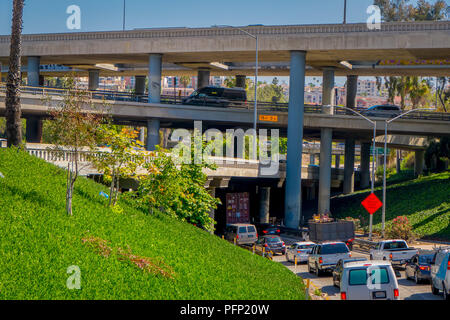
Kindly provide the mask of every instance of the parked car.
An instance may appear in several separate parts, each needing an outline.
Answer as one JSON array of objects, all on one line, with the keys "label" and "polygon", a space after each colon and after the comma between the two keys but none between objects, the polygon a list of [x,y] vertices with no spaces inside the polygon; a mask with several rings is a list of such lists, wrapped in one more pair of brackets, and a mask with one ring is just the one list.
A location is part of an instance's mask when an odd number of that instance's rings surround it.
[{"label": "parked car", "polygon": [[288,247],[286,251],[286,260],[289,262],[295,262],[295,257],[297,257],[297,262],[299,263],[306,262],[308,261],[308,257],[312,250],[312,249],[315,245],[315,243],[307,241],[303,241],[305,242],[297,242]]},{"label": "parked car", "polygon": [[279,236],[281,232],[280,228],[272,224],[266,223],[256,223],[255,225],[260,236],[267,235],[277,235]]},{"label": "parked car", "polygon": [[345,264],[351,262],[363,261],[367,261],[367,259],[365,258],[348,258],[344,259],[340,259],[336,265],[336,266],[332,273],[333,277],[333,285],[339,288],[340,287],[340,283],[342,276],[343,269]]},{"label": "parked car", "polygon": [[2,138],[0,138],[0,148],[6,148],[7,146],[7,140]]},{"label": "parked car", "polygon": [[345,263],[343,268],[341,281],[340,282],[340,290],[341,300],[399,300],[399,291],[398,284],[392,265],[386,261],[359,261],[357,262],[353,262]]},{"label": "parked car", "polygon": [[182,102],[183,104],[192,105],[199,105],[221,107],[227,107],[234,104],[243,105],[247,104],[247,97],[245,89],[241,88],[226,88],[220,87],[208,86],[199,89],[195,91],[189,96],[183,99]]},{"label": "parked car", "polygon": [[286,248],[285,244],[279,236],[262,236],[257,240],[256,245],[257,248],[262,251],[264,247],[266,252],[272,251],[274,254],[279,253],[283,255],[286,253]]},{"label": "parked car", "polygon": [[257,241],[258,237],[256,227],[251,224],[241,224],[230,224],[226,226],[224,237],[228,240],[233,242],[235,238],[238,245],[247,244],[253,244]]},{"label": "parked car", "polygon": [[432,293],[436,295],[439,294],[439,291],[443,291],[443,295],[445,300],[450,300],[450,247],[438,249],[431,262],[431,287]]},{"label": "parked car", "polygon": [[370,260],[390,260],[392,265],[401,266],[403,265],[415,255],[418,254],[418,250],[414,248],[409,248],[405,240],[386,240],[377,243],[374,249],[370,250]]},{"label": "parked car", "polygon": [[392,118],[397,116],[401,114],[401,112],[402,112],[400,107],[395,105],[375,105],[360,113],[366,116],[373,117],[381,117]]},{"label": "parked car", "polygon": [[326,243],[317,244],[313,247],[312,251],[308,258],[308,270],[310,273],[315,272],[316,276],[320,276],[324,272],[331,272],[336,266],[337,262],[341,259],[350,258],[351,254],[347,246],[344,242],[324,242]]},{"label": "parked car", "polygon": [[434,252],[418,252],[420,253],[415,255],[405,264],[405,273],[407,279],[413,279],[417,285],[424,280],[431,280],[431,263],[434,256]]}]

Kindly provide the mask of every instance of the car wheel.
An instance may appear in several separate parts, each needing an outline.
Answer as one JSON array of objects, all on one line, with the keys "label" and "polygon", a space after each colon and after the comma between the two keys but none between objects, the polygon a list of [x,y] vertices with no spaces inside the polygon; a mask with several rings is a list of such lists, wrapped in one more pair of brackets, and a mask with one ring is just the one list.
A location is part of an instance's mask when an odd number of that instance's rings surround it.
[{"label": "car wheel", "polygon": [[445,285],[443,282],[443,296],[444,300],[449,301],[450,301],[450,295],[449,297],[446,287],[445,289]]},{"label": "car wheel", "polygon": [[414,275],[414,279],[416,284],[419,284],[420,282],[420,280],[418,276],[417,271],[416,271]]},{"label": "car wheel", "polygon": [[289,262],[290,262],[288,253],[287,252],[285,256],[288,263]]},{"label": "car wheel", "polygon": [[315,274],[318,278],[319,276],[320,278],[321,272],[317,264],[315,266]]},{"label": "car wheel", "polygon": [[433,283],[433,281],[431,281],[431,290],[433,295],[437,295],[439,294],[439,290],[436,288],[435,287]]},{"label": "car wheel", "polygon": [[311,267],[309,263],[309,261],[307,262],[308,264],[308,273],[312,274],[313,273]]},{"label": "car wheel", "polygon": [[333,274],[333,286],[335,287],[339,287],[337,284],[335,276]]},{"label": "car wheel", "polygon": [[373,260],[373,256],[371,254],[369,258],[371,260]]}]

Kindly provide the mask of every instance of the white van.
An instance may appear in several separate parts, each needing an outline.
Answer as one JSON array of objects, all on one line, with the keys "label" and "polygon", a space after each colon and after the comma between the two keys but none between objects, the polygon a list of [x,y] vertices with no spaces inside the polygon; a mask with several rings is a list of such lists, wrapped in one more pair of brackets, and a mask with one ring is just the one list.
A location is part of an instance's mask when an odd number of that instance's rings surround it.
[{"label": "white van", "polygon": [[395,273],[390,262],[384,261],[358,261],[356,262],[350,262],[345,264],[343,269],[340,287],[341,300],[399,300],[399,291],[398,284]]},{"label": "white van", "polygon": [[234,241],[236,238],[236,244],[240,245],[245,244],[254,244],[258,240],[258,236],[257,231],[255,226],[251,224],[235,223],[237,224],[231,224],[227,225],[225,232],[225,238],[230,241]]}]

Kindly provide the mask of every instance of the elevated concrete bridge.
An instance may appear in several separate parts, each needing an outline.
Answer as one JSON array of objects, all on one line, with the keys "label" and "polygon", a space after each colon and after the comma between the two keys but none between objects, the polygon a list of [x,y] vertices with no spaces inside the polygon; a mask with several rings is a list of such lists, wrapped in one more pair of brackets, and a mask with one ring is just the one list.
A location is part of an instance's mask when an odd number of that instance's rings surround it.
[{"label": "elevated concrete bridge", "polygon": [[[361,141],[361,186],[369,186],[369,170],[371,126],[366,120],[332,110],[311,112],[304,105],[305,75],[323,75],[322,104],[332,106],[335,75],[347,75],[347,108],[355,108],[357,76],[394,75],[444,76],[450,75],[450,21],[415,22],[381,23],[381,30],[369,30],[366,24],[325,25],[263,26],[243,27],[246,31],[259,37],[260,75],[289,75],[290,92],[287,112],[262,111],[271,121],[259,121],[259,128],[282,128],[288,137],[286,175],[285,210],[285,225],[297,229],[301,220],[301,182],[303,171],[301,162],[304,136],[321,137],[319,183],[319,213],[328,212],[332,179],[332,139],[345,139],[344,193],[353,192],[354,173],[355,141]],[[146,95],[146,76],[148,76],[148,104],[115,101],[111,104],[115,120],[130,124],[146,122],[148,134],[147,142],[150,150],[159,143],[159,129],[165,126],[192,126],[192,120],[203,120],[205,127],[225,128],[238,126],[249,127],[253,120],[253,110],[233,110],[185,106],[170,106],[161,104],[161,75],[197,74],[199,88],[208,85],[210,75],[236,75],[237,86],[245,86],[245,77],[254,74],[254,57],[255,43],[237,28],[176,28],[105,32],[23,35],[24,64],[29,86],[39,87],[47,71],[40,69],[41,64],[56,64],[75,69],[78,74],[89,76],[89,90],[97,90],[101,75],[135,75],[136,95]],[[438,136],[449,134],[448,121],[409,118],[396,121],[388,127],[391,134]],[[39,127],[40,117],[47,114],[46,107],[38,102],[39,98],[23,95],[24,114],[32,131]],[[9,54],[9,36],[0,36],[0,62],[6,66]],[[416,161],[419,174],[423,165],[423,151],[416,151]],[[384,121],[377,121],[378,134],[382,133]]]}]

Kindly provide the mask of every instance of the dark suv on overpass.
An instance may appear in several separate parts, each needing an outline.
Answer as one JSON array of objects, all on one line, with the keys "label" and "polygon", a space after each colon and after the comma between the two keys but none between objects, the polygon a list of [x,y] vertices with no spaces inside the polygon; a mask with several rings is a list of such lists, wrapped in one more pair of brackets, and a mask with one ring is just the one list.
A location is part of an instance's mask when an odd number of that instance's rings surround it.
[{"label": "dark suv on overpass", "polygon": [[244,106],[246,106],[247,102],[247,97],[245,89],[241,88],[226,88],[220,87],[208,86],[199,89],[195,91],[189,96],[183,99],[182,102],[183,104],[192,105],[199,105],[217,107]]}]

